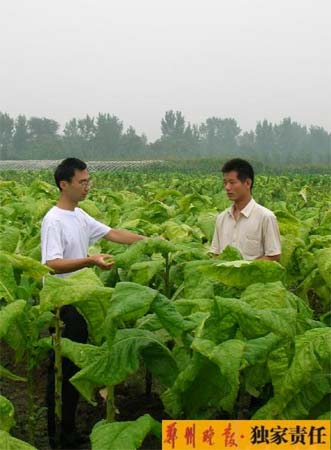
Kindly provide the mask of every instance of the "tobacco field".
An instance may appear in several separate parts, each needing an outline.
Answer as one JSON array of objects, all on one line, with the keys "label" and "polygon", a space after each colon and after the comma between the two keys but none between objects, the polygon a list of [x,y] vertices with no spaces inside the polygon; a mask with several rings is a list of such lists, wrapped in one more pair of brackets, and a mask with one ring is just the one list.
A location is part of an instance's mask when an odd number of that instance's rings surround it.
[{"label": "tobacco field", "polygon": [[[89,343],[81,344],[62,338],[58,350],[81,369],[71,380],[83,399],[81,407],[91,412],[87,427],[92,450],[122,450],[144,448],[161,448],[161,419],[330,419],[331,361],[331,202],[330,179],[325,175],[260,176],[256,179],[253,195],[256,201],[272,210],[277,216],[282,238],[282,255],[280,263],[260,260],[251,262],[243,261],[238,251],[228,246],[217,259],[208,254],[217,213],[230,206],[219,176],[194,173],[98,172],[91,174],[92,185],[88,198],[79,205],[93,217],[115,228],[125,228],[153,238],[130,246],[121,245],[102,240],[90,249],[90,254],[103,252],[114,255],[115,264],[113,270],[84,269],[65,279],[50,276],[48,268],[40,264],[40,227],[42,216],[57,202],[58,192],[49,171],[29,172],[2,171],[0,175],[1,198],[0,217],[0,327],[1,349],[0,374],[2,386],[0,400],[0,440],[4,449],[28,450],[48,448],[41,436],[46,430],[44,391],[48,353],[54,344],[47,329],[57,321],[55,312],[63,305],[74,304],[88,323]],[[123,393],[128,386],[126,409],[139,411],[139,417],[123,414]],[[149,406],[156,401],[155,415]],[[18,396],[24,407],[17,407]],[[136,395],[142,407],[137,409]]]}]

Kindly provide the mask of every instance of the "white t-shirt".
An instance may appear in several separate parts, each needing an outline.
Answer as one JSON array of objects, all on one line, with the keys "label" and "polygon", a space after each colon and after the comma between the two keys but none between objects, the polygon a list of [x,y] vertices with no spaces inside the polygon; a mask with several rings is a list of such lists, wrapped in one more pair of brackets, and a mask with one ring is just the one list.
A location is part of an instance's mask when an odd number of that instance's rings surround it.
[{"label": "white t-shirt", "polygon": [[281,254],[281,248],[280,235],[276,217],[270,210],[256,203],[254,199],[251,199],[244,209],[241,210],[237,222],[233,215],[233,206],[227,209],[217,216],[214,234],[211,247],[210,252],[217,254],[221,253],[227,245],[231,245],[239,250],[245,260],[253,260],[263,256],[272,256]]},{"label": "white t-shirt", "polygon": [[[80,208],[77,208],[73,211],[65,210],[55,206],[48,211],[43,219],[41,229],[41,243],[42,263],[59,258],[64,259],[71,259],[86,258],[89,246],[106,235],[112,228],[99,222],[90,216]],[[57,276],[69,276],[72,272],[59,275]]]}]

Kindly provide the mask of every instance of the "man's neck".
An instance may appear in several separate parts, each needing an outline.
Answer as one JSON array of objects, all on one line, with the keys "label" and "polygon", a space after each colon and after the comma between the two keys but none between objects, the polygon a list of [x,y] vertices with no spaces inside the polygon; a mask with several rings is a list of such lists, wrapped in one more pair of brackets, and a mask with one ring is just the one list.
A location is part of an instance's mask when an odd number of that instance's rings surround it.
[{"label": "man's neck", "polygon": [[244,199],[239,200],[235,202],[234,201],[233,210],[234,216],[237,217],[239,216],[241,210],[243,210],[251,200],[252,199],[251,194],[250,196]]},{"label": "man's neck", "polygon": [[73,211],[77,206],[78,202],[74,202],[68,198],[61,195],[58,201],[56,206],[61,209]]}]

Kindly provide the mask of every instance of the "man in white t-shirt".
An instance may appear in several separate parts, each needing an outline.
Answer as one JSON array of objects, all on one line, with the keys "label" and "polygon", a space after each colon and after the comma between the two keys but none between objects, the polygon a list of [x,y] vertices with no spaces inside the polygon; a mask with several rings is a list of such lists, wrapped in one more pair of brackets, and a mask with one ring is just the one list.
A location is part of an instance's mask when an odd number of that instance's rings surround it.
[{"label": "man in white t-shirt", "polygon": [[[59,199],[56,206],[52,207],[45,216],[42,222],[41,233],[42,262],[54,270],[56,276],[65,277],[82,268],[96,266],[104,270],[110,270],[113,263],[106,260],[112,255],[105,254],[88,256],[88,247],[99,239],[103,238],[117,243],[130,244],[146,238],[146,237],[125,230],[113,229],[106,225],[97,221],[78,207],[78,203],[86,198],[90,187],[90,179],[86,164],[81,160],[74,158],[66,158],[56,169],[54,175],[56,183],[60,191]],[[78,399],[78,393],[68,380],[79,370],[69,359],[63,357],[62,411],[61,448],[77,448],[79,444],[75,426],[75,415]],[[88,335],[86,321],[71,304],[61,308],[61,319],[64,323],[63,336],[77,342],[86,343]],[[48,419],[48,428],[50,444],[53,448],[60,443],[55,442],[54,382],[54,361],[52,356],[49,370],[47,391]]]},{"label": "man in white t-shirt", "polygon": [[256,203],[251,194],[254,182],[254,172],[252,167],[247,161],[237,158],[226,162],[222,168],[224,187],[229,199],[233,201],[233,205],[221,213],[217,216],[214,234],[210,250],[212,254],[219,255],[227,245],[231,245],[239,250],[245,260],[263,259],[268,260],[279,261],[281,252],[281,246],[279,230],[276,218],[272,211]]}]

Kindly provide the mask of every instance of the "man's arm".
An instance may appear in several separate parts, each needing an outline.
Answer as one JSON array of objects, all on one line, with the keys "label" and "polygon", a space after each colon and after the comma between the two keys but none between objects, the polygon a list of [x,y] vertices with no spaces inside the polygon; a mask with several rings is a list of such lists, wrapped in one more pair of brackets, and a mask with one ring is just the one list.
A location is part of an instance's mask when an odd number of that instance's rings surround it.
[{"label": "man's arm", "polygon": [[73,272],[79,270],[83,268],[97,266],[102,269],[107,270],[111,269],[113,262],[106,262],[104,258],[111,258],[113,255],[105,254],[99,254],[97,255],[89,256],[85,258],[71,259],[66,259],[58,258],[51,260],[46,261],[46,265],[52,269],[53,269],[55,273],[60,274]]},{"label": "man's arm", "polygon": [[115,229],[111,229],[104,237],[104,239],[115,242],[115,243],[126,244],[131,244],[141,240],[148,239],[148,237],[136,234],[127,230]]},{"label": "man's arm", "polygon": [[261,256],[259,259],[275,261],[279,261],[281,256],[281,245],[280,234],[276,216],[272,213],[264,218],[263,227],[262,225],[263,233],[264,245],[265,255]]}]

